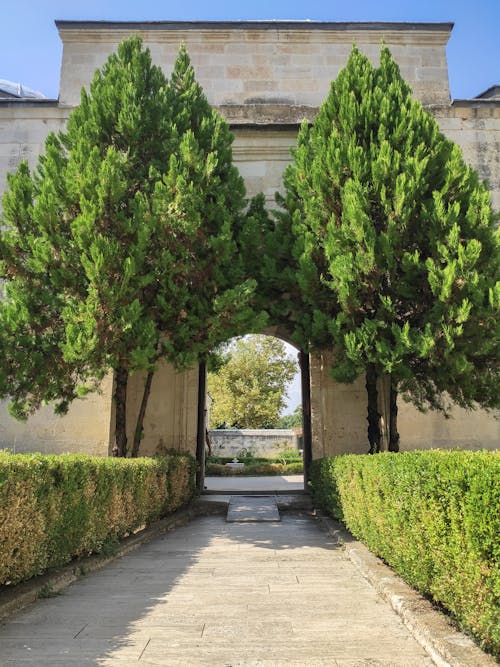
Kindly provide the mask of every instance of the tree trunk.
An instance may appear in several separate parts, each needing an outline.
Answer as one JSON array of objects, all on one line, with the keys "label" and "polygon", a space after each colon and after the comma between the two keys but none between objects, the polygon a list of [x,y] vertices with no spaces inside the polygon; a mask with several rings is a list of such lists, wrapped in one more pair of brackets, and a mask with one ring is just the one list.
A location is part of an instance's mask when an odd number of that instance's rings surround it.
[{"label": "tree trunk", "polygon": [[205,450],[206,414],[206,378],[207,374],[206,367],[206,361],[199,361],[198,384],[198,412],[197,435],[196,460],[197,460],[196,471],[196,487],[199,492],[202,492],[204,488]]},{"label": "tree trunk", "polygon": [[310,360],[309,353],[300,350],[299,356],[299,360],[301,375],[302,411],[303,441],[304,484],[306,489],[309,481],[310,471],[312,460],[312,442],[311,409],[311,390],[310,367]]},{"label": "tree trunk", "polygon": [[112,451],[113,456],[118,457],[126,457],[127,451],[126,416],[127,383],[128,385],[128,369],[124,366],[120,365],[115,372],[115,392],[114,396],[115,402],[115,444]]},{"label": "tree trunk", "polygon": [[400,438],[397,425],[398,410],[397,403],[398,392],[391,378],[390,389],[390,404],[389,408],[390,410],[389,433],[389,442],[388,449],[392,452],[399,452],[399,446]]},{"label": "tree trunk", "polygon": [[381,437],[380,420],[381,416],[378,410],[377,374],[376,368],[374,364],[368,364],[366,371],[366,386],[368,402],[368,414],[367,418],[368,424],[368,438],[370,447],[369,454],[379,453],[381,448]]},{"label": "tree trunk", "polygon": [[135,428],[133,444],[131,456],[135,458],[138,456],[141,441],[143,433],[143,424],[151,388],[154,371],[150,370],[147,375],[145,383],[140,407]]}]

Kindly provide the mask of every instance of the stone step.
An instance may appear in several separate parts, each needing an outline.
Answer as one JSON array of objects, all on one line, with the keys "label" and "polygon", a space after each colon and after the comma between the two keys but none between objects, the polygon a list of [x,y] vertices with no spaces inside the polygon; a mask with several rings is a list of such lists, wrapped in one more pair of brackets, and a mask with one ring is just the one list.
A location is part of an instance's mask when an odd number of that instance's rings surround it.
[{"label": "stone step", "polygon": [[276,501],[275,496],[231,496],[229,502],[228,510],[226,520],[228,522],[269,522],[281,520]]}]

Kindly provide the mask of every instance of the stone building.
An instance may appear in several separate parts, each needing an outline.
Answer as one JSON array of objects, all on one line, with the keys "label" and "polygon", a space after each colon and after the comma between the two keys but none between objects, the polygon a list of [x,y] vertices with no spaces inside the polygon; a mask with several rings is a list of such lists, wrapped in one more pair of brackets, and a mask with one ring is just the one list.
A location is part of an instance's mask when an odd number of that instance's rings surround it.
[{"label": "stone building", "polygon": [[[48,132],[62,130],[71,108],[79,102],[80,87],[88,85],[95,70],[102,65],[121,40],[132,33],[141,35],[153,58],[169,75],[181,41],[186,44],[199,81],[211,102],[227,119],[235,136],[234,159],[245,180],[249,197],[262,190],[270,203],[281,186],[281,179],[302,118],[312,119],[328,91],[330,82],[344,65],[353,42],[376,63],[382,40],[387,44],[416,95],[435,116],[445,134],[462,147],[465,158],[489,184],[495,209],[500,210],[500,113],[499,86],[493,86],[475,99],[451,101],[445,48],[453,26],[448,23],[325,23],[274,21],[252,22],[153,22],[135,23],[56,21],[63,47],[59,100],[10,96],[0,99],[0,193],[5,188],[6,176],[23,158],[34,164]],[[22,425],[7,416],[6,406],[0,406],[0,445],[17,451],[86,452],[107,456],[113,441],[113,377],[105,379],[101,392],[74,404],[65,418],[55,417],[47,407]],[[366,394],[362,378],[352,385],[339,385],[330,380],[328,355],[315,355],[303,360],[303,387],[310,392],[312,456],[367,451],[366,420]],[[172,447],[195,452],[200,436],[200,409],[198,368],[179,375],[164,363],[156,375],[146,417],[142,453],[149,454]],[[491,414],[455,410],[452,419],[446,420],[438,414],[419,414],[412,406],[401,404],[399,421],[402,449],[441,447],[493,448],[499,446],[500,422]],[[128,401],[131,417],[138,408],[143,378],[137,375],[130,383]],[[386,414],[384,395],[381,391],[380,413]]]}]

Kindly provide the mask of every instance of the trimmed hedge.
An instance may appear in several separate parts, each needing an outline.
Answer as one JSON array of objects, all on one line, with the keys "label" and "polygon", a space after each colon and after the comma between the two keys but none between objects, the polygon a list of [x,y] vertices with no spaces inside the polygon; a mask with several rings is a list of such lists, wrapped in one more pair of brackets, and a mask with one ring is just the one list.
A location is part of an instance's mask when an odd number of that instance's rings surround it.
[{"label": "trimmed hedge", "polygon": [[395,454],[361,455],[348,455],[317,460],[311,466],[311,487],[316,504],[345,523],[351,532],[391,566],[411,585],[449,611],[461,627],[477,639],[483,648],[498,656],[500,652],[500,452],[445,451],[435,450]]},{"label": "trimmed hedge", "polygon": [[0,451],[0,584],[14,584],[41,573],[50,568],[65,564],[74,558],[97,552],[130,533],[187,503],[194,495],[194,460],[189,455],[170,455],[159,458],[122,459],[72,455],[11,454]]}]

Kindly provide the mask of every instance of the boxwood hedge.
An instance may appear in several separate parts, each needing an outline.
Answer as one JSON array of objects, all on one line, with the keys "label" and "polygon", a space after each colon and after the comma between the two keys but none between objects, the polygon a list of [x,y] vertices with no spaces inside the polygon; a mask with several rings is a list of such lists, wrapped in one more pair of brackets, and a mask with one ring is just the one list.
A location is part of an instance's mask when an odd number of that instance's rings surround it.
[{"label": "boxwood hedge", "polygon": [[49,568],[63,565],[76,557],[100,551],[107,545],[185,504],[192,498],[194,491],[194,460],[189,455],[170,455],[158,458],[121,459],[71,455],[12,454],[0,451],[0,585],[14,584],[41,573]]},{"label": "boxwood hedge", "polygon": [[448,610],[461,627],[477,639],[483,648],[498,656],[500,652],[500,452],[441,451],[441,450],[373,455],[347,455],[313,461],[311,472],[311,487],[316,504],[346,524],[350,531],[390,565],[408,582],[422,593]]}]

